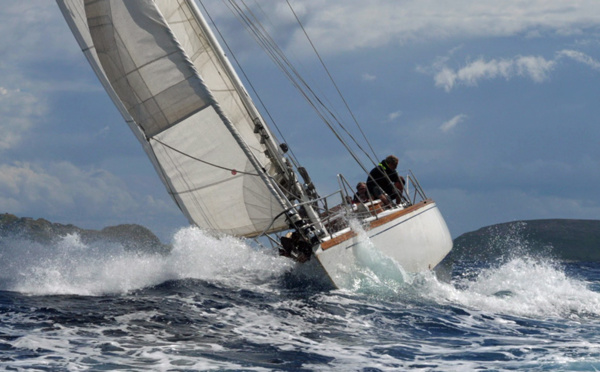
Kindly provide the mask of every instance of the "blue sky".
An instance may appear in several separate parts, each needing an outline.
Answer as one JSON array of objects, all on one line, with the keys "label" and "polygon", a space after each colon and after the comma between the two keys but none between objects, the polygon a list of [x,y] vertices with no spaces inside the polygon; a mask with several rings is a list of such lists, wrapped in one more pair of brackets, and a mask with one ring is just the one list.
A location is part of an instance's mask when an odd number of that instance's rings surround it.
[{"label": "blue sky", "polygon": [[[312,1],[293,1],[292,3],[380,158],[394,152],[401,160],[400,168],[414,171],[429,196],[436,199],[454,237],[490,224],[525,219],[561,218],[600,219],[600,106],[597,100],[600,87],[600,2],[594,0],[568,1],[561,0],[517,1],[445,0],[367,1],[344,0]],[[165,241],[187,222],[167,195],[145,154],[101,87],[74,40],[53,0],[2,0],[0,16],[0,211],[95,229],[122,223],[138,223],[151,229]],[[364,174],[333,138],[255,46],[246,42],[231,14],[216,1],[207,2],[231,44],[300,162],[308,169],[322,195],[337,188],[336,173],[343,173],[352,183],[364,179]],[[283,1],[269,2],[270,26],[284,49],[296,58],[317,87],[327,90],[304,41]]]}]

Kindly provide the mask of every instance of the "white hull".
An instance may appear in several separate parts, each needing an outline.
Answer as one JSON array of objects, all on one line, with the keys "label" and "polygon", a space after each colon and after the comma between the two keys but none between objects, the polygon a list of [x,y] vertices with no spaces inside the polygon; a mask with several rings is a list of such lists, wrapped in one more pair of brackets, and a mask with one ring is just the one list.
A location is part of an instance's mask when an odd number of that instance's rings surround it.
[{"label": "white hull", "polygon": [[364,231],[356,232],[350,229],[344,229],[329,239],[323,241],[315,252],[315,256],[333,284],[339,288],[349,288],[354,277],[353,272],[359,265],[357,257],[360,249],[369,250],[371,255],[376,254],[375,261],[390,259],[401,266],[404,271],[412,273],[433,269],[450,251],[453,245],[450,233],[444,220],[435,203],[430,199],[406,208],[386,211],[373,218],[365,220]]}]

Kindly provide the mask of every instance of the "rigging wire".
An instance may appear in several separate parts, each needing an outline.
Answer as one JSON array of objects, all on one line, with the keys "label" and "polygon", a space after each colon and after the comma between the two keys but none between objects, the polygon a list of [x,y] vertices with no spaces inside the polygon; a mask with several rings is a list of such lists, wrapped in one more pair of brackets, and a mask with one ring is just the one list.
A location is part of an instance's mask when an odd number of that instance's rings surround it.
[{"label": "rigging wire", "polygon": [[[266,30],[265,30],[260,21],[254,14],[250,8],[246,5],[243,0],[239,1],[245,5],[248,14],[253,16],[248,23],[249,27],[262,42],[264,49],[271,52],[271,57],[275,63],[279,65],[282,70],[305,97],[316,111],[317,110],[322,119],[329,127],[336,136],[344,145],[351,154],[351,149],[336,130],[327,117],[330,117],[354,142],[362,151],[362,149],[354,137],[346,129],[342,123],[307,82]],[[241,16],[246,16],[242,11]],[[232,2],[236,0],[228,0]]]},{"label": "rigging wire", "polygon": [[209,162],[193,156],[178,149],[160,140],[155,137],[150,137],[149,140],[152,140],[173,151],[191,159],[210,166],[224,170],[229,171],[235,175],[236,173],[255,176],[261,176],[257,173],[247,172],[238,170],[233,168],[230,168],[213,163]]},{"label": "rigging wire", "polygon": [[[214,28],[219,35],[222,43],[224,44],[227,50],[245,79],[247,84],[254,94],[266,114],[275,128],[279,136],[285,144],[287,141],[279,127],[261,97],[258,93],[254,85],[247,75],[245,70],[235,54],[227,42],[211,15],[206,8],[202,0],[198,0],[204,10],[206,15],[210,20]],[[299,167],[297,159],[291,148],[289,148],[289,157],[296,167]],[[235,16],[237,12],[230,8],[224,0],[223,2]],[[241,17],[237,17],[239,21]],[[242,24],[246,24],[242,20]]]},{"label": "rigging wire", "polygon": [[[353,112],[349,106],[344,96],[338,86],[329,70],[325,64],[314,44],[308,34],[306,30],[289,1],[290,0],[286,0],[286,2],[291,11],[302,30],[308,42],[310,43],[311,47],[315,53],[333,85],[338,93],[344,104],[363,137],[363,138],[368,145],[375,158],[378,159],[377,155],[361,127]],[[369,156],[365,153],[369,158],[373,163],[374,161]]]},{"label": "rigging wire", "polygon": [[[265,29],[260,21],[254,14],[248,5],[242,0],[228,0],[230,5],[230,9],[234,9],[238,18],[244,24],[251,35],[283,73],[305,98],[313,108],[318,115],[364,171],[367,172],[367,170],[347,142],[334,126],[335,123],[354,143],[366,156],[371,162],[375,163],[369,155],[362,147],[353,135],[347,130],[339,119],[328,107],[306,81]],[[364,132],[360,129],[360,125],[356,122],[361,132],[364,137]],[[314,52],[317,50],[311,42]],[[342,94],[336,86],[338,94]],[[330,73],[329,75],[331,80],[334,81]],[[308,38],[306,31],[304,35]],[[323,60],[319,57],[324,66]],[[242,3],[241,7],[238,3]],[[344,98],[341,99],[346,102]]]},{"label": "rigging wire", "polygon": [[[178,149],[160,140],[155,137],[149,137],[148,141],[152,140],[153,141],[160,144],[165,147],[173,151],[191,159],[212,167],[228,171],[234,176],[238,174],[260,177],[258,173],[242,171],[237,169],[223,166],[215,163],[209,162],[193,156]],[[286,189],[282,188],[281,191],[285,193],[287,197],[298,199],[301,197],[295,194],[290,191]],[[175,194],[175,191],[169,190],[171,194]]]}]

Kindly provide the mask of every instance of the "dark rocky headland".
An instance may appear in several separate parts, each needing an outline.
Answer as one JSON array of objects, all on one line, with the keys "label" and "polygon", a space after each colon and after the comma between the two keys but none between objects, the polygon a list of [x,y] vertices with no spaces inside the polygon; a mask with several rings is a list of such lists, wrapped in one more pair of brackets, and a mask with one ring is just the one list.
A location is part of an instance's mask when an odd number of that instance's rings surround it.
[{"label": "dark rocky headland", "polygon": [[525,254],[540,255],[561,260],[582,261],[600,261],[600,220],[554,219],[517,221],[487,226],[472,232],[465,233],[455,239],[451,258],[458,259],[464,258],[471,259],[487,259],[504,255]]},{"label": "dark rocky headland", "polygon": [[83,229],[71,224],[67,224],[53,223],[42,218],[36,219],[25,217],[19,217],[6,213],[0,215],[0,243],[2,239],[11,238],[24,239],[43,244],[50,244],[63,237],[69,234],[78,234],[82,242],[86,244],[102,241],[105,242],[121,244],[127,250],[144,252],[159,253],[169,253],[170,247],[162,243],[155,234],[148,229],[142,226],[134,224],[125,224],[107,227],[100,230]]}]

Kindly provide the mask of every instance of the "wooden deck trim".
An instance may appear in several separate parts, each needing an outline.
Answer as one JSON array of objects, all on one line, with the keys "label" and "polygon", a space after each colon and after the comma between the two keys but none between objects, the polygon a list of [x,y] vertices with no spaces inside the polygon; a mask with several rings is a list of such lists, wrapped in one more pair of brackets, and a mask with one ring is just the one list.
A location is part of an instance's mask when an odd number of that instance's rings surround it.
[{"label": "wooden deck trim", "polygon": [[[370,222],[369,226],[364,229],[367,231],[382,225],[400,217],[415,211],[426,206],[427,205],[433,203],[433,200],[427,199],[402,210],[381,218],[375,220]],[[321,243],[321,248],[325,250],[330,248],[354,237],[357,236],[357,233],[351,230],[350,231],[329,240]]]},{"label": "wooden deck trim", "polygon": [[345,241],[354,237],[358,234],[351,230],[339,236],[333,238],[327,241],[321,243],[321,247],[324,251],[325,250],[344,241]]},{"label": "wooden deck trim", "polygon": [[384,217],[375,220],[371,222],[369,227],[367,230],[380,226],[393,220],[397,218],[412,212],[421,208],[428,204],[431,204],[433,201],[429,199],[420,202],[404,209]]}]

